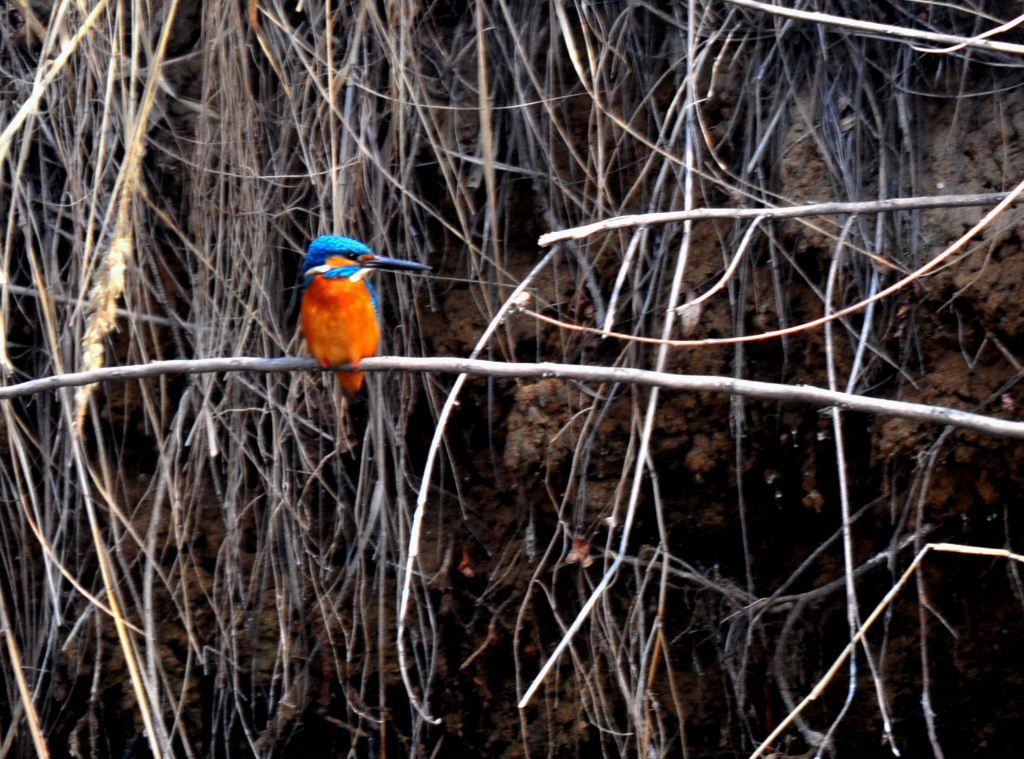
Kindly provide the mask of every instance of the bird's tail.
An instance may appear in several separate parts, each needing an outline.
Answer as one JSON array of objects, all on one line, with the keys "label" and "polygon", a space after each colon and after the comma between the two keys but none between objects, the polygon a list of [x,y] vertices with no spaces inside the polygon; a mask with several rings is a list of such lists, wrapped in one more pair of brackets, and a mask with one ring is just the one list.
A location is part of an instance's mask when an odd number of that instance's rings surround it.
[{"label": "bird's tail", "polygon": [[364,382],[364,372],[346,371],[346,372],[336,372],[337,379],[347,398],[351,399],[355,397],[361,388]]}]

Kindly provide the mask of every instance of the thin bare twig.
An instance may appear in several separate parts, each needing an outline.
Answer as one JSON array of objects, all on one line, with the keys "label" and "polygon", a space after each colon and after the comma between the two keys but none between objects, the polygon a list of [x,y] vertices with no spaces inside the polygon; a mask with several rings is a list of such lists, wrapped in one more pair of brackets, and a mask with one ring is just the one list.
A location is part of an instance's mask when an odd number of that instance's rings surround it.
[{"label": "thin bare twig", "polygon": [[881,23],[867,21],[825,13],[785,7],[755,0],[725,0],[729,3],[789,18],[859,31],[900,41],[909,39],[941,44],[976,48],[1024,55],[1024,45],[990,40],[983,35],[972,37],[945,34]]},{"label": "thin bare twig", "polygon": [[751,754],[749,759],[756,759],[764,753],[810,703],[819,698],[840,668],[874,623],[912,576],[926,556],[932,551],[956,553],[1006,559],[1024,564],[1024,556],[1004,549],[945,543],[931,543],[925,545],[879,603],[865,619],[851,640],[808,694],[776,727]]},{"label": "thin bare twig", "polygon": [[696,220],[723,219],[788,219],[830,215],[871,214],[940,208],[973,207],[995,204],[1004,199],[1008,193],[983,193],[979,194],[923,196],[867,201],[827,202],[793,206],[771,207],[720,207],[624,215],[566,229],[545,233],[538,238],[538,245],[544,247],[564,240],[585,238],[604,231],[639,226]]}]

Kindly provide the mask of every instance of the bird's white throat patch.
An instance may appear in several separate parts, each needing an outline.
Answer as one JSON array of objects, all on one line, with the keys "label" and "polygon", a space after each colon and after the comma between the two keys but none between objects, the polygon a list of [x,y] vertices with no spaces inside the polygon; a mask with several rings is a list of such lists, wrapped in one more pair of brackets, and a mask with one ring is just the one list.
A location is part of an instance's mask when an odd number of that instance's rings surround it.
[{"label": "bird's white throat patch", "polygon": [[349,277],[350,281],[357,282],[361,280],[367,276],[373,271],[369,268],[361,268]]}]

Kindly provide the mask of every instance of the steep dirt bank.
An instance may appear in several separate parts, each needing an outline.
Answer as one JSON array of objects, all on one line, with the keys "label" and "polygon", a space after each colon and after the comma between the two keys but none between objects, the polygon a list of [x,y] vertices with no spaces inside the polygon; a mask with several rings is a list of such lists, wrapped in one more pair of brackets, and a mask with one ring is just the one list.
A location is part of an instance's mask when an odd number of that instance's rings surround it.
[{"label": "steep dirt bank", "polygon": [[[73,427],[73,395],[42,394],[3,407],[0,549],[16,644],[54,756],[149,756],[147,698],[168,756],[746,757],[816,684],[851,639],[846,566],[853,566],[859,624],[877,607],[927,541],[1021,550],[1022,445],[994,436],[794,404],[665,391],[651,407],[651,389],[546,379],[470,379],[459,396],[429,483],[400,656],[397,623],[415,499],[451,377],[386,374],[343,410],[331,376],[226,374],[105,384]],[[297,265],[308,238],[327,231],[359,235],[381,252],[431,263],[432,279],[378,278],[386,353],[467,356],[511,290],[541,261],[540,233],[623,214],[694,207],[753,207],[1006,190],[1024,176],[1024,112],[1016,57],[973,47],[937,54],[898,40],[701,2],[696,16],[647,4],[333,4],[258,2],[180,2],[161,67],[155,64],[166,5],[111,2],[13,142],[0,182],[9,220],[2,285],[9,381],[79,368],[91,311],[82,299],[110,284],[99,274],[119,219],[133,230],[116,328],[102,342],[108,364],[216,356],[300,354]],[[562,325],[510,313],[485,351],[486,358],[654,368],[659,346],[577,329],[603,328],[640,339],[660,335],[668,304],[713,295],[679,317],[671,336],[698,341],[795,326],[857,302],[929,262],[988,209],[966,208],[769,221],[706,220],[619,229],[563,243],[530,287],[528,307]],[[1018,565],[999,556],[931,554],[877,619],[856,656],[771,748],[778,755],[806,755],[827,741],[837,757],[884,754],[891,740],[904,756],[1022,752],[1024,600]],[[819,386],[1024,420],[1020,211],[1011,209],[928,276],[837,322],[763,341],[669,348],[664,370]],[[88,13],[51,19],[55,33],[45,38],[15,9],[4,15],[5,119],[13,118]],[[960,7],[820,2],[820,9],[966,36],[990,22]],[[617,558],[619,570],[527,708],[517,704]],[[145,137],[140,187],[117,217],[132,134]],[[25,725],[23,695],[5,663],[3,724]],[[154,96],[151,120],[132,122],[144,92]],[[110,599],[116,596],[129,627],[115,629]],[[18,733],[16,754],[33,757],[31,737]],[[989,15],[1008,20],[1013,4],[990,3]],[[139,663],[147,689],[133,688],[130,663]]]}]

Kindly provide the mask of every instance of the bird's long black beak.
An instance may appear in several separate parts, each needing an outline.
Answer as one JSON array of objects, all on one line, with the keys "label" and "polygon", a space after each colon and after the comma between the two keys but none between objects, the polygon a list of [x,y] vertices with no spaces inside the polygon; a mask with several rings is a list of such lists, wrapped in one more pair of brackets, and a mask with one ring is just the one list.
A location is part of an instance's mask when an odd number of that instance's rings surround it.
[{"label": "bird's long black beak", "polygon": [[366,268],[415,271],[427,271],[432,270],[430,266],[416,262],[374,255],[372,256],[362,256],[359,261],[360,265]]}]

